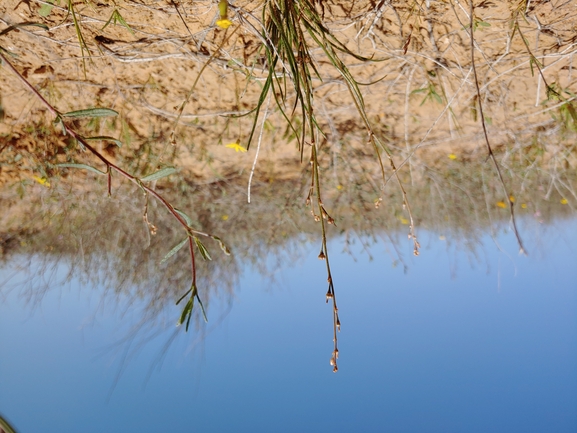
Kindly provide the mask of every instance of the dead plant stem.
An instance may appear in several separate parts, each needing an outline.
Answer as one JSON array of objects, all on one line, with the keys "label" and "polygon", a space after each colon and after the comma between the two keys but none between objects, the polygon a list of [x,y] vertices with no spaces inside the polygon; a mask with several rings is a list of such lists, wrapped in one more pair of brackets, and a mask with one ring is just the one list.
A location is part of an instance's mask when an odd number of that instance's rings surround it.
[{"label": "dead plant stem", "polygon": [[508,201],[513,229],[519,246],[520,254],[528,254],[524,247],[517,227],[512,196],[507,189],[501,170],[491,146],[488,134],[484,115],[478,76],[475,61],[475,50],[474,27],[474,9],[473,0],[470,0],[469,28],[471,60],[471,67],[473,71],[475,86],[479,108],[479,115],[482,127],[484,137],[487,148],[488,154],[496,170],[498,177]]}]

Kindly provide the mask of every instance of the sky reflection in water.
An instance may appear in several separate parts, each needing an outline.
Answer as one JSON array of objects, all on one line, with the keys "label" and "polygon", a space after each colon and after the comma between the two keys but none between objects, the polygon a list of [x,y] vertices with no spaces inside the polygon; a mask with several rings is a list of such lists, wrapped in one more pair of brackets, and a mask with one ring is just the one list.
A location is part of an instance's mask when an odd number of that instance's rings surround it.
[{"label": "sky reflection in water", "polygon": [[[530,257],[517,257],[514,237],[509,233],[498,237],[503,253],[487,235],[477,260],[467,252],[456,252],[434,236],[421,233],[422,256],[408,261],[408,272],[393,267],[383,245],[376,244],[371,251],[374,258],[370,263],[358,244],[352,247],[354,255],[340,254],[342,243],[332,240],[330,249],[341,320],[339,374],[333,374],[329,365],[331,349],[331,308],[323,302],[326,289],[324,266],[316,259],[318,245],[308,245],[302,259],[279,270],[276,285],[247,268],[234,299],[211,304],[205,338],[198,338],[199,331],[178,334],[162,361],[158,362],[178,316],[168,317],[167,332],[144,345],[137,334],[128,344],[114,345],[138,320],[138,308],[113,307],[100,299],[98,291],[80,290],[79,283],[51,291],[35,309],[25,303],[14,290],[0,304],[0,413],[13,423],[18,433],[159,431],[312,432],[518,432],[576,432],[577,423],[577,220],[539,228],[538,240],[530,239]],[[3,281],[10,271],[5,269],[0,274]]]}]

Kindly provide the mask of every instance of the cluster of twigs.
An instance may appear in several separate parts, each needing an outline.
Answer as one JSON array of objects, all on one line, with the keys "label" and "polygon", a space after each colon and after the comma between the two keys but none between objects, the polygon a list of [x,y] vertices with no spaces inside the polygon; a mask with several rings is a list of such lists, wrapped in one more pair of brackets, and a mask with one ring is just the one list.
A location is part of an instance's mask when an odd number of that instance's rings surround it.
[{"label": "cluster of twigs", "polygon": [[[381,151],[385,151],[402,192],[405,204],[410,216],[410,237],[414,242],[414,251],[417,256],[419,246],[415,232],[413,218],[407,196],[397,172],[392,156],[376,137],[365,110],[363,97],[358,84],[341,58],[343,54],[367,63],[375,60],[355,53],[338,40],[324,24],[316,4],[308,0],[268,0],[264,3],[262,15],[262,37],[264,44],[268,69],[265,82],[255,109],[255,118],[247,142],[248,149],[253,137],[261,108],[270,92],[273,96],[279,110],[293,134],[297,137],[302,161],[305,148],[310,147],[311,182],[306,201],[315,220],[321,223],[322,243],[319,258],[325,260],[327,271],[328,290],[325,298],[332,301],[333,317],[333,337],[334,347],[331,358],[331,364],[334,372],[338,371],[338,332],[341,328],[327,244],[327,223],[335,226],[335,221],[327,211],[321,197],[321,169],[319,161],[319,137],[326,137],[324,131],[317,121],[313,79],[323,79],[316,65],[316,59],[311,52],[311,48],[320,48],[332,66],[344,80],[367,131],[381,167],[383,188],[386,182],[385,171],[381,158]],[[299,126],[294,120],[296,112],[302,120]],[[288,94],[294,99],[292,106],[287,103]]]}]

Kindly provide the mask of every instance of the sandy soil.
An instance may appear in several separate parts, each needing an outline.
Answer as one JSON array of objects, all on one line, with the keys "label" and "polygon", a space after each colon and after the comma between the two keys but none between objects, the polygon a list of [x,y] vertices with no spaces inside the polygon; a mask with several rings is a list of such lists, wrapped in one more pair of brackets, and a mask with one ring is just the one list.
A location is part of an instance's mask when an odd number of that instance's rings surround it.
[{"label": "sandy soil", "polygon": [[[21,22],[42,22],[50,28],[25,27],[0,36],[0,46],[10,53],[15,68],[61,112],[97,106],[111,107],[121,113],[118,119],[75,123],[87,135],[113,135],[124,142],[123,150],[101,143],[101,150],[112,156],[146,154],[153,166],[175,162],[192,178],[215,179],[252,168],[262,121],[266,117],[257,173],[262,176],[290,176],[302,170],[295,140],[287,145],[287,126],[272,101],[268,110],[264,110],[249,153],[236,152],[226,145],[237,142],[245,146],[254,117],[250,112],[255,106],[266,74],[258,31],[261,27],[262,1],[239,1],[231,3],[229,16],[234,24],[226,31],[214,25],[219,13],[215,1],[182,1],[178,3],[161,0],[72,2],[81,33],[81,41],[64,1],[57,2],[47,15],[42,0],[3,0],[0,6],[2,28]],[[481,134],[467,28],[469,9],[467,2],[343,1],[322,2],[325,24],[350,50],[376,60],[366,63],[343,54],[343,60],[359,83],[376,83],[362,87],[369,119],[399,163],[409,158],[445,162],[449,153],[464,159],[486,153]],[[548,84],[567,91],[562,96],[571,103],[577,90],[574,69],[577,36],[577,4],[569,1],[531,1],[529,9],[522,9],[522,2],[477,2],[474,14],[477,71],[489,134],[494,146],[517,150],[542,141],[549,149],[567,138],[559,109],[563,101],[547,101],[546,87],[535,66],[538,61]],[[18,179],[40,175],[45,159],[70,160],[70,143],[50,123],[53,119],[37,99],[6,66],[0,77],[0,93],[4,117],[1,127],[0,184],[13,184]],[[323,131],[328,164],[375,154],[367,142],[366,131],[343,80],[318,47],[311,49],[321,77],[314,80],[316,117]],[[209,60],[179,120],[176,124],[178,110]],[[105,26],[116,10],[131,29],[117,21]],[[284,99],[289,108],[295,101],[290,87]],[[171,132],[176,131],[176,146],[170,143]],[[517,22],[511,17],[521,8]]]}]

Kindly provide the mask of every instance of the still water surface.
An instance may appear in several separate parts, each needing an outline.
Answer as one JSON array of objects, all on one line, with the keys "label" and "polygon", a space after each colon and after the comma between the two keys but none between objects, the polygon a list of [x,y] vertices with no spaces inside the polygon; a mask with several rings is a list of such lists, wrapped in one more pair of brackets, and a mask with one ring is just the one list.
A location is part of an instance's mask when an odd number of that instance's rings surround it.
[{"label": "still water surface", "polygon": [[531,224],[530,256],[517,256],[515,240],[510,232],[484,237],[475,254],[447,244],[437,234],[421,233],[422,255],[407,260],[407,270],[392,265],[383,245],[373,245],[370,260],[359,244],[352,245],[352,254],[342,252],[343,238],[331,240],[332,266],[343,326],[339,339],[339,373],[333,374],[329,365],[332,342],[331,308],[324,301],[326,284],[323,264],[317,260],[318,245],[302,245],[301,260],[283,263],[272,279],[248,267],[244,270],[235,294],[210,303],[209,324],[187,333],[173,327],[179,312],[170,306],[162,332],[140,324],[139,305],[126,305],[103,295],[104,287],[86,288],[77,279],[49,291],[40,302],[26,302],[15,265],[17,258],[0,271],[2,282],[11,277],[11,291],[5,285],[0,294],[0,412],[20,433],[83,432],[297,432],[576,432],[577,426],[577,220],[554,220],[550,225]]}]

